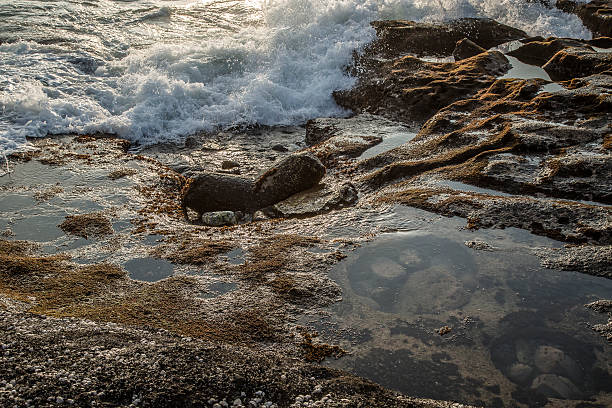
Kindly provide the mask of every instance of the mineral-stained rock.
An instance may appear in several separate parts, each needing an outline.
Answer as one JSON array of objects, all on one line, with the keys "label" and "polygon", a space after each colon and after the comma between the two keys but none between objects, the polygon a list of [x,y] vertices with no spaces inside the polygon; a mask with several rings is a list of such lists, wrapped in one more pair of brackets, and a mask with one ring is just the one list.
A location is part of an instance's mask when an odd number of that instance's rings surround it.
[{"label": "mineral-stained rock", "polygon": [[453,54],[455,61],[458,61],[472,57],[481,53],[486,52],[486,49],[485,49],[467,38],[463,38],[463,39],[457,42]]},{"label": "mineral-stained rock", "polygon": [[541,66],[545,64],[558,52],[566,48],[575,47],[593,51],[591,47],[582,41],[566,38],[549,38],[547,39],[537,40],[529,42],[522,46],[508,53],[508,55],[515,57],[524,63]]},{"label": "mineral-stained rock", "polygon": [[257,202],[259,208],[267,207],[291,196],[296,193],[306,190],[318,184],[325,174],[325,168],[318,158],[310,153],[300,153],[291,155],[277,163],[258,178],[255,182],[254,190]]},{"label": "mineral-stained rock", "polygon": [[556,5],[559,9],[569,13],[575,13],[582,20],[584,25],[592,31],[596,35],[612,36],[612,3],[608,0],[595,0],[585,4],[581,1],[563,0],[557,0]]},{"label": "mineral-stained rock", "polygon": [[554,81],[564,81],[601,73],[612,69],[612,53],[601,53],[580,48],[573,47],[558,52],[542,67],[550,76]]},{"label": "mineral-stained rock", "polygon": [[522,31],[497,22],[490,19],[484,19],[464,18],[441,24],[419,23],[411,21],[378,21],[371,23],[377,32],[378,40],[366,49],[366,54],[376,55],[387,58],[397,57],[411,52],[419,56],[430,55],[450,56],[457,42],[465,38],[487,49],[514,40],[527,37],[526,33]]},{"label": "mineral-stained rock", "polygon": [[391,61],[381,61],[371,64],[368,71],[361,75],[356,86],[350,90],[334,92],[334,98],[339,105],[357,112],[367,112],[402,121],[423,123],[440,109],[460,99],[472,96],[481,89],[489,87],[495,80],[497,76],[502,75],[510,69],[510,63],[504,55],[497,51],[489,51],[461,61],[452,63],[438,63],[426,62],[414,57],[407,56]]}]

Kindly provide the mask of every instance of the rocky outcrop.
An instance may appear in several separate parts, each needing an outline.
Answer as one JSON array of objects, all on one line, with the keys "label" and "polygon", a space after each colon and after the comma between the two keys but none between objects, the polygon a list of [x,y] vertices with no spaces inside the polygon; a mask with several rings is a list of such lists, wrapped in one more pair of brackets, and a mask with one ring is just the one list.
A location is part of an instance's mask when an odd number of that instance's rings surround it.
[{"label": "rocky outcrop", "polygon": [[601,53],[573,47],[562,50],[557,53],[542,67],[550,76],[555,81],[564,81],[596,74],[612,69],[612,53]]},{"label": "rocky outcrop", "polygon": [[487,49],[497,46],[506,42],[527,37],[525,32],[489,19],[463,18],[440,24],[420,23],[409,21],[373,21],[372,26],[376,29],[378,40],[366,49],[366,56],[370,57],[375,55],[387,58],[393,58],[410,53],[419,56],[431,55],[442,56],[448,56],[452,54],[456,43],[465,38]]},{"label": "rocky outcrop", "polygon": [[496,77],[505,73],[511,68],[509,62],[503,54],[497,51],[489,51],[461,61],[452,63],[440,63],[426,62],[415,57],[407,56],[390,61],[370,62],[364,74],[360,76],[357,85],[350,90],[334,92],[334,98],[338,104],[355,112],[366,112],[401,121],[423,123],[440,109],[460,99],[468,98],[480,90],[489,86],[495,81]]},{"label": "rocky outcrop", "polygon": [[592,31],[595,35],[612,36],[612,3],[608,0],[595,0],[585,4],[583,2],[568,0],[557,0],[556,4],[557,8],[569,13],[574,13],[581,19],[584,25]]},{"label": "rocky outcrop", "polygon": [[193,179],[188,186],[183,196],[182,203],[184,212],[188,208],[197,212],[201,218],[202,213],[224,211],[242,211],[251,212],[258,209],[267,207],[289,197],[294,194],[312,187],[322,179],[325,173],[325,167],[315,156],[309,153],[302,153],[288,156],[254,180],[231,175],[215,173],[202,174]]}]

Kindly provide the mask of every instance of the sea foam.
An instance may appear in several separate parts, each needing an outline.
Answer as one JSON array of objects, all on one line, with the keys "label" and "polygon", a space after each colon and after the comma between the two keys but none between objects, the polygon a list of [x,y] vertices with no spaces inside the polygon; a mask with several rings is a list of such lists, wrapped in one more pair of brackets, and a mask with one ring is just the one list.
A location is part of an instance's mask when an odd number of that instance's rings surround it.
[{"label": "sea foam", "polygon": [[[585,37],[590,35],[576,17],[536,2],[452,0],[269,0],[257,2],[209,1],[168,6],[164,1],[157,10],[146,9],[139,12],[130,2],[120,7],[134,7],[124,13],[116,11],[112,28],[125,34],[120,40],[104,45],[108,30],[107,17],[85,34],[100,39],[99,52],[90,52],[74,47],[51,46],[29,41],[0,45],[0,149],[10,152],[25,146],[25,137],[40,137],[48,134],[105,132],[115,134],[143,145],[161,142],[181,142],[188,134],[236,126],[300,124],[313,117],[342,116],[349,113],[336,105],[332,97],[332,91],[351,87],[355,81],[344,70],[354,53],[374,38],[375,34],[369,23],[373,20],[398,18],[427,21],[466,17],[489,17],[525,30],[528,34]],[[112,58],[117,41],[133,45],[125,56]]]}]

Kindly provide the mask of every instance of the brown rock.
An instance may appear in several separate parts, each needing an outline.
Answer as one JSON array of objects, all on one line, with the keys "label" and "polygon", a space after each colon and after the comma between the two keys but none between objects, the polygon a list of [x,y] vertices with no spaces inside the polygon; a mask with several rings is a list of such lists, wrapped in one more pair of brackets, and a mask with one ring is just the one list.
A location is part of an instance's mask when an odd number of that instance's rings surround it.
[{"label": "brown rock", "polygon": [[541,66],[545,64],[558,52],[564,49],[572,47],[584,48],[593,52],[592,48],[581,41],[572,39],[549,38],[548,40],[534,41],[527,43],[519,48],[508,53],[508,55],[514,56],[521,61],[528,64]]},{"label": "brown rock", "polygon": [[559,81],[570,80],[600,73],[612,69],[612,53],[601,53],[573,47],[558,52],[542,67],[550,76],[552,80]]},{"label": "brown rock", "polygon": [[489,86],[495,81],[496,77],[508,71],[510,64],[506,57],[498,51],[490,51],[458,62],[446,63],[438,63],[426,62],[414,57],[407,56],[388,62],[379,62],[378,66],[370,65],[369,69],[361,76],[358,83],[352,90],[334,92],[334,98],[339,105],[357,112],[367,112],[406,122],[424,122],[432,116],[440,109],[460,99],[470,97],[480,90]]},{"label": "brown rock", "polygon": [[456,46],[453,52],[454,61],[458,61],[466,59],[482,53],[487,51],[482,47],[481,47],[472,41],[466,38],[464,38],[456,43]]}]

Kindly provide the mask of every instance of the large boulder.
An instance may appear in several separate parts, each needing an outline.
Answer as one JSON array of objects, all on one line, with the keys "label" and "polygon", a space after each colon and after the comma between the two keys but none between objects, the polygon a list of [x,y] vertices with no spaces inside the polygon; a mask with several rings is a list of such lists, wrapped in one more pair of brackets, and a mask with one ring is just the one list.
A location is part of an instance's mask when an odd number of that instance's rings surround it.
[{"label": "large boulder", "polygon": [[603,53],[572,47],[558,52],[542,67],[550,76],[553,81],[562,81],[580,78],[601,73],[612,69],[612,53]]},{"label": "large boulder", "polygon": [[260,176],[255,182],[254,191],[259,209],[269,206],[285,199],[297,193],[308,189],[318,184],[325,174],[325,167],[316,156],[310,153],[292,154],[279,162]]}]

